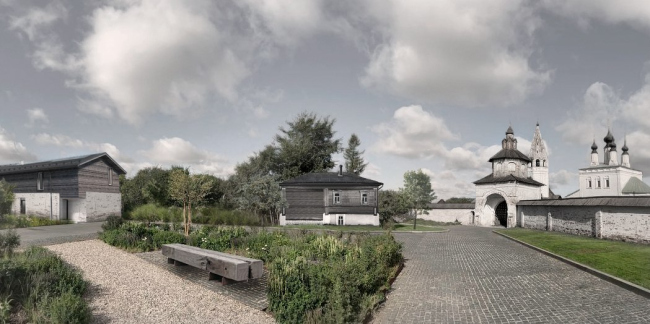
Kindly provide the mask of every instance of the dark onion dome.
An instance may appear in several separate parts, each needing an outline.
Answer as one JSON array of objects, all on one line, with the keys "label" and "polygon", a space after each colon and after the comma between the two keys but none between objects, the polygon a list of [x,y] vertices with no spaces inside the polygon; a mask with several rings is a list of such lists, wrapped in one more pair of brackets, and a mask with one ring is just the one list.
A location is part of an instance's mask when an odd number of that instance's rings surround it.
[{"label": "dark onion dome", "polygon": [[616,151],[617,144],[616,146],[616,144],[613,140],[609,145],[610,151]]},{"label": "dark onion dome", "polygon": [[506,132],[506,135],[511,134],[515,135],[514,134],[514,132],[511,126],[510,125]]},{"label": "dark onion dome", "polygon": [[622,148],[623,154],[629,154],[628,151],[629,149],[626,144],[626,139],[624,142],[624,146]]},{"label": "dark onion dome", "polygon": [[598,146],[596,145],[595,140],[595,138],[591,147],[592,151],[592,153],[597,153]]},{"label": "dark onion dome", "polygon": [[608,129],[608,132],[605,138],[604,139],[605,143],[606,143],[610,144],[608,143],[614,142],[614,138],[612,134],[611,135],[611,131],[612,130]]}]

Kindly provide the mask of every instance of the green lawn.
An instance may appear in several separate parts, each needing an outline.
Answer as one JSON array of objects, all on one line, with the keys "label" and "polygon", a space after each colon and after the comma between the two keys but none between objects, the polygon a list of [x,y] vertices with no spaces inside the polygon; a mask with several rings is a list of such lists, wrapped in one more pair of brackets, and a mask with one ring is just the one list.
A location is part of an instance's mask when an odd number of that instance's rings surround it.
[{"label": "green lawn", "polygon": [[650,289],[650,246],[646,245],[597,239],[554,232],[549,232],[517,228],[497,230],[497,231],[527,243],[594,268],[609,274]]},{"label": "green lawn", "polygon": [[[304,229],[321,230],[344,231],[383,231],[385,230],[378,226],[362,225],[346,225],[342,226],[332,225],[290,225],[283,227],[286,228]],[[441,227],[417,225],[416,231],[444,231],[445,229]],[[394,231],[413,231],[413,225],[403,224],[396,224]]]}]

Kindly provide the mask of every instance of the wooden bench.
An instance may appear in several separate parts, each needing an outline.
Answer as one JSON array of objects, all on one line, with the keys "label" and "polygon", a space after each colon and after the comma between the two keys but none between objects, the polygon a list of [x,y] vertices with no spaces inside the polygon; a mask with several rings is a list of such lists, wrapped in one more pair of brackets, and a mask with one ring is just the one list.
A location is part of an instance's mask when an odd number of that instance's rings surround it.
[{"label": "wooden bench", "polygon": [[209,280],[221,280],[222,285],[228,284],[231,281],[244,281],[261,278],[263,274],[263,261],[239,256],[200,248],[183,244],[166,244],[162,246],[162,254],[168,258],[168,263],[178,266],[185,265],[190,265],[200,269],[209,271]]}]

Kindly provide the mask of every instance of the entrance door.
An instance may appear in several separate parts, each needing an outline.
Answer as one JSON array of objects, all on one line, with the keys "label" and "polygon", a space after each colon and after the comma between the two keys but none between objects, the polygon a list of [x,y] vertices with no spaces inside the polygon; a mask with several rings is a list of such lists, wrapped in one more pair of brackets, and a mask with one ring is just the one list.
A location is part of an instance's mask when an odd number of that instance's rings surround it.
[{"label": "entrance door", "polygon": [[337,225],[344,225],[344,216],[342,215],[338,215],[337,218]]},{"label": "entrance door", "polygon": [[26,203],[24,198],[21,198],[20,201],[20,214],[26,214]]},{"label": "entrance door", "polygon": [[507,227],[507,215],[508,211],[507,208],[507,203],[504,201],[497,205],[495,212],[496,216],[501,226]]},{"label": "entrance door", "polygon": [[62,199],[61,212],[60,219],[63,220],[68,220],[68,200],[66,199]]}]

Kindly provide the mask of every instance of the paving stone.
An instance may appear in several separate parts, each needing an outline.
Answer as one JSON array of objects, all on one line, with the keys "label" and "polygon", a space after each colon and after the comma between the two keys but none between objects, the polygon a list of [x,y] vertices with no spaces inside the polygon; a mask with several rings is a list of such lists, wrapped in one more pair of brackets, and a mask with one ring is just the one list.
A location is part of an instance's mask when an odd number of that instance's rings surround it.
[{"label": "paving stone", "polygon": [[385,303],[375,316],[374,323],[650,323],[650,300],[493,233],[491,228],[467,226],[455,226],[448,233],[421,234],[394,233],[397,240],[403,242],[406,261],[404,268],[394,283]]},{"label": "paving stone", "polygon": [[190,266],[176,266],[167,263],[167,257],[163,256],[159,250],[154,252],[138,253],[135,255],[155,265],[165,269],[185,279],[225,296],[227,296],[242,303],[257,309],[263,310],[268,307],[268,302],[266,297],[267,279],[267,273],[264,274],[262,278],[235,283],[222,286],[219,281],[208,281],[209,272]]}]

